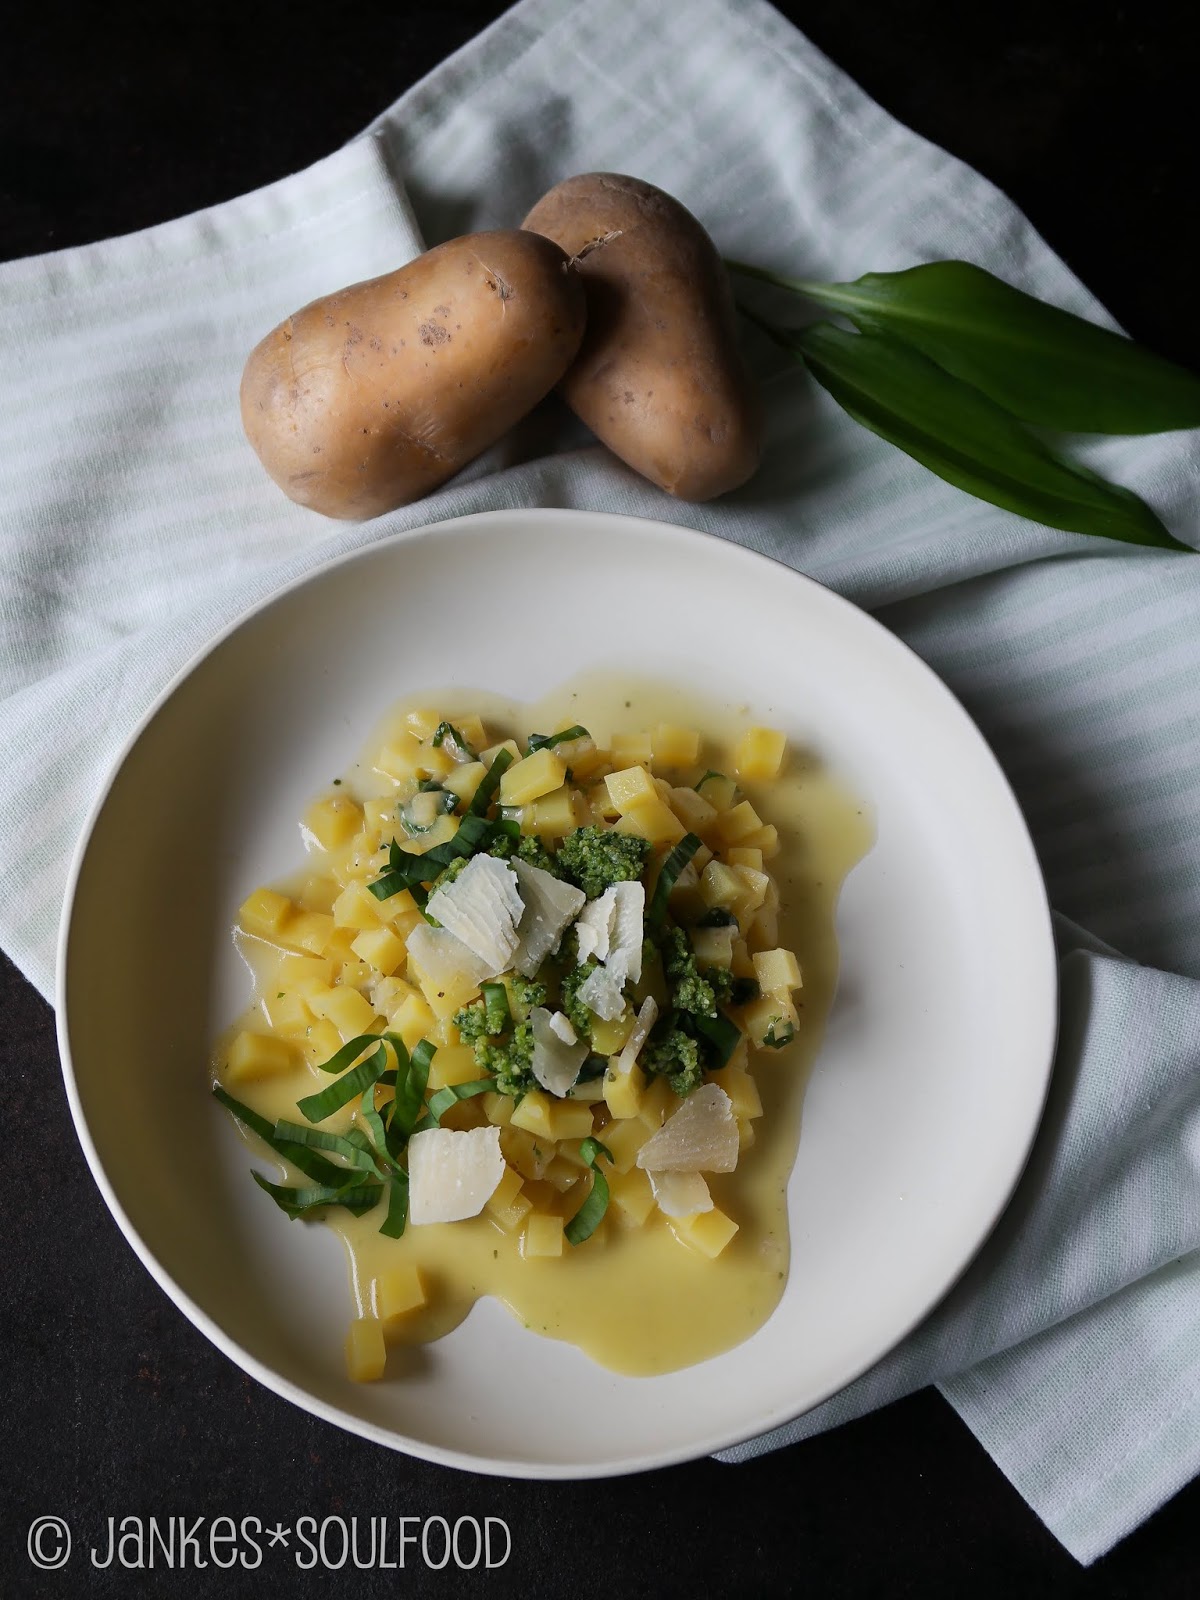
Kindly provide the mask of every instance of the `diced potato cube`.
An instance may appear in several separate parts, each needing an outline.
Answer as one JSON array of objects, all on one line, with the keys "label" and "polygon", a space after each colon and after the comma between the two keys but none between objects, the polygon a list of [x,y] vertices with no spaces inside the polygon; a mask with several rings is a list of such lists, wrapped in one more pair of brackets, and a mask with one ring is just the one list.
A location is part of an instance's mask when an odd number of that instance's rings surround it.
[{"label": "diced potato cube", "polygon": [[535,1136],[553,1141],[555,1136],[551,1130],[552,1099],[544,1090],[532,1089],[525,1094],[515,1108],[511,1120],[511,1127],[522,1129]]},{"label": "diced potato cube", "polygon": [[496,1092],[487,1092],[482,1097],[483,1106],[488,1122],[493,1125],[503,1127],[510,1124],[515,1102],[511,1096]]},{"label": "diced potato cube", "polygon": [[585,798],[593,821],[599,823],[615,821],[620,814],[619,808],[614,804],[605,780],[588,789]]},{"label": "diced potato cube", "polygon": [[322,991],[316,991],[308,996],[307,1003],[316,1016],[328,1019],[338,1031],[343,1043],[368,1031],[375,1020],[375,1012],[369,1001],[355,989],[341,984]]},{"label": "diced potato cube", "polygon": [[740,842],[743,846],[757,849],[764,860],[770,860],[778,854],[780,848],[778,830],[774,825],[765,825],[757,830],[744,836]]},{"label": "diced potato cube", "polygon": [[509,1205],[502,1209],[494,1210],[488,1207],[491,1216],[507,1233],[514,1233],[522,1226],[532,1210],[532,1203],[524,1193],[516,1195]]},{"label": "diced potato cube", "polygon": [[735,769],[739,777],[747,781],[770,781],[779,775],[786,748],[786,737],[781,731],[763,727],[751,727],[740,740],[734,752]]},{"label": "diced potato cube", "polygon": [[657,1130],[681,1103],[679,1097],[674,1093],[665,1077],[656,1077],[650,1084],[644,1097],[638,1115],[645,1126],[652,1131]]},{"label": "diced potato cube", "polygon": [[509,1126],[502,1128],[500,1136],[501,1149],[506,1161],[530,1181],[539,1180],[555,1153],[554,1142],[544,1135],[539,1138],[510,1120]]},{"label": "diced potato cube", "polygon": [[295,914],[286,925],[281,936],[288,945],[318,955],[325,953],[334,930],[334,923],[332,915],[311,911],[303,911]]},{"label": "diced potato cube", "polygon": [[390,928],[378,927],[360,932],[350,947],[360,959],[377,972],[389,977],[403,961],[406,953],[404,943]]},{"label": "diced potato cube", "polygon": [[733,846],[726,851],[725,858],[729,865],[750,868],[761,873],[763,868],[763,857],[760,849],[737,846]]},{"label": "diced potato cube", "polygon": [[645,1075],[640,1066],[635,1063],[629,1070],[623,1072],[611,1066],[604,1074],[604,1097],[612,1116],[616,1119],[634,1118],[638,1116],[645,1098],[647,1086]]},{"label": "diced potato cube", "polygon": [[599,773],[601,769],[609,765],[609,751],[598,748],[590,739],[580,739],[556,747],[577,782],[589,779]]},{"label": "diced potato cube", "polygon": [[664,843],[673,844],[683,837],[686,830],[669,806],[657,795],[651,800],[642,800],[623,814],[615,826],[619,832],[639,835],[654,844]]},{"label": "diced potato cube", "polygon": [[552,1139],[559,1140],[584,1139],[593,1132],[593,1115],[591,1105],[581,1101],[553,1100],[549,1112],[549,1123]]},{"label": "diced potato cube", "polygon": [[408,734],[401,734],[397,739],[384,745],[375,758],[373,765],[374,770],[398,783],[416,775],[416,765],[420,749],[420,743]]},{"label": "diced potato cube", "polygon": [[444,788],[453,793],[464,803],[469,803],[474,795],[487,770],[482,761],[475,761],[457,765],[444,779]]},{"label": "diced potato cube", "polygon": [[364,802],[362,810],[363,821],[362,828],[365,833],[390,838],[397,829],[398,821],[398,812],[396,796],[384,798],[370,798]]},{"label": "diced potato cube", "polygon": [[764,904],[772,882],[768,875],[745,866],[736,866],[732,868],[744,886],[744,892],[736,909],[741,914],[755,911]]},{"label": "diced potato cube", "polygon": [[451,1016],[477,995],[479,984],[467,977],[437,980],[421,971],[410,955],[408,962],[408,974],[417,980],[426,1003],[435,1018],[441,1019]]},{"label": "diced potato cube", "polygon": [[578,1101],[585,1102],[594,1106],[605,1099],[604,1074],[578,1082],[568,1091],[568,1098]]},{"label": "diced potato cube", "polygon": [[352,1322],[348,1331],[345,1349],[348,1376],[355,1382],[366,1382],[378,1380],[383,1376],[386,1363],[386,1348],[381,1324],[376,1318],[360,1318]]},{"label": "diced potato cube", "polygon": [[650,767],[653,757],[653,740],[649,730],[638,733],[623,733],[614,735],[610,744],[611,754],[615,764],[629,765],[636,763]]},{"label": "diced potato cube", "polygon": [[757,953],[778,946],[779,924],[777,912],[764,906],[754,916],[747,931],[747,942]]},{"label": "diced potato cube", "polygon": [[237,1034],[230,1047],[226,1060],[225,1082],[234,1085],[281,1076],[293,1070],[300,1063],[296,1047],[292,1042],[272,1035],[242,1031]]},{"label": "diced potato cube", "polygon": [[789,1023],[793,1029],[798,1025],[799,1018],[794,1006],[787,996],[769,993],[748,1004],[742,1014],[742,1026],[755,1046],[763,1046],[768,1033],[773,1032],[777,1040],[781,1032],[786,1033],[786,1027]]},{"label": "diced potato cube", "polygon": [[612,1154],[614,1169],[620,1173],[628,1172],[634,1165],[637,1152],[650,1136],[652,1131],[637,1117],[626,1120],[615,1120],[603,1130],[602,1141]]},{"label": "diced potato cube", "polygon": [[671,1220],[670,1224],[677,1237],[709,1258],[715,1258],[721,1254],[738,1230],[738,1225],[716,1207],[709,1211],[696,1213],[690,1216]]},{"label": "diced potato cube", "polygon": [[570,786],[563,786],[537,799],[533,805],[533,829],[539,835],[551,838],[560,838],[575,829],[577,822],[574,807],[574,796]]},{"label": "diced potato cube", "polygon": [[278,980],[275,985],[276,989],[287,988],[304,997],[313,989],[327,987],[332,983],[335,973],[335,965],[329,958],[287,952],[282,954],[275,976]]},{"label": "diced potato cube", "polygon": [[464,715],[455,715],[450,719],[470,748],[476,751],[480,750],[487,744],[487,734],[482,720],[477,713],[468,713]]},{"label": "diced potato cube", "polygon": [[744,939],[735,938],[733,945],[733,952],[731,964],[731,970],[735,977],[754,979],[753,961]]},{"label": "diced potato cube", "polygon": [[581,1179],[581,1171],[578,1165],[572,1162],[560,1152],[552,1160],[546,1170],[545,1179],[563,1194]]},{"label": "diced potato cube", "polygon": [[671,768],[694,765],[699,758],[700,736],[696,730],[661,722],[654,729],[652,743],[655,766]]},{"label": "diced potato cube", "polygon": [[330,1020],[322,1018],[313,1023],[303,1043],[305,1055],[312,1064],[319,1065],[333,1057],[342,1046],[343,1041],[337,1029]]},{"label": "diced potato cube", "polygon": [[735,930],[733,926],[717,927],[698,927],[693,929],[691,935],[692,946],[697,962],[705,966],[730,967],[732,962],[732,949]]},{"label": "diced potato cube", "polygon": [[442,1114],[440,1125],[446,1128],[461,1131],[487,1126],[486,1114],[477,1096],[457,1101]]},{"label": "diced potato cube", "polygon": [[431,1091],[476,1080],[480,1075],[473,1051],[469,1046],[460,1044],[438,1048],[430,1064],[428,1085]]},{"label": "diced potato cube", "polygon": [[726,845],[732,845],[744,840],[746,836],[755,832],[763,826],[761,819],[749,801],[743,800],[722,813],[714,827],[714,831],[718,839]]},{"label": "diced potato cube", "polygon": [[514,762],[521,760],[521,752],[515,740],[508,738],[495,745],[489,747],[480,753],[480,760],[489,768],[501,750],[506,751],[513,757]]},{"label": "diced potato cube", "polygon": [[315,911],[327,914],[331,913],[333,904],[338,895],[340,886],[336,878],[324,873],[315,873],[306,877],[298,898],[302,910]]},{"label": "diced potato cube", "polygon": [[607,1177],[612,1203],[623,1218],[636,1226],[644,1224],[654,1204],[654,1200],[648,1177],[642,1169],[633,1166],[624,1172],[616,1171]]},{"label": "diced potato cube", "polygon": [[715,823],[718,813],[704,796],[689,788],[677,787],[672,789],[670,801],[672,808],[683,822],[687,830],[702,835]]},{"label": "diced potato cube", "polygon": [[333,850],[347,843],[363,826],[363,811],[349,796],[337,795],[318,800],[308,807],[302,824],[324,850]]},{"label": "diced potato cube", "polygon": [[413,768],[415,775],[422,779],[445,779],[457,764],[443,746],[435,746],[426,740],[418,746],[414,757]]},{"label": "diced potato cube", "polygon": [[294,916],[295,908],[288,897],[267,888],[260,888],[250,895],[241,906],[238,915],[239,924],[247,933],[274,942]]},{"label": "diced potato cube", "polygon": [[737,789],[735,779],[718,773],[714,773],[701,780],[697,787],[697,792],[718,812],[724,812],[732,808],[736,803]]},{"label": "diced potato cube", "polygon": [[752,1076],[743,1068],[728,1065],[710,1075],[708,1081],[716,1084],[723,1089],[730,1099],[734,1115],[740,1119],[751,1120],[762,1115],[762,1104],[758,1089]]},{"label": "diced potato cube", "polygon": [[377,979],[371,992],[371,997],[377,1013],[390,1018],[408,996],[420,992],[403,978],[393,976]]},{"label": "diced potato cube", "polygon": [[332,915],[335,926],[360,931],[380,928],[388,913],[388,902],[379,900],[359,881],[351,881],[333,901]]},{"label": "diced potato cube", "polygon": [[392,1030],[399,1034],[410,1053],[421,1040],[431,1032],[435,1019],[423,997],[414,993],[404,999],[399,1008],[389,1019]]},{"label": "diced potato cube", "polygon": [[263,1010],[271,1029],[287,1037],[303,1037],[312,1021],[312,1015],[304,999],[293,990],[272,990],[263,997]]},{"label": "diced potato cube", "polygon": [[498,1214],[506,1211],[521,1192],[524,1180],[521,1174],[512,1167],[506,1165],[504,1173],[492,1194],[485,1203],[485,1209],[494,1214]]},{"label": "diced potato cube", "polygon": [[621,1015],[611,1020],[595,1017],[592,1023],[591,1042],[593,1051],[598,1055],[609,1056],[620,1051],[631,1033],[635,1018],[632,1010],[627,1003],[625,1009]]},{"label": "diced potato cube", "polygon": [[385,1324],[394,1318],[401,1317],[426,1304],[426,1295],[418,1269],[412,1263],[404,1263],[383,1271],[375,1282],[374,1298],[376,1310],[380,1321]]},{"label": "diced potato cube", "polygon": [[563,761],[552,748],[543,747],[510,766],[501,777],[499,795],[501,805],[524,806],[557,789],[564,783],[566,769]]},{"label": "diced potato cube", "polygon": [[658,791],[649,772],[643,766],[632,766],[609,774],[604,781],[609,797],[618,812],[625,812],[641,802],[659,799]]},{"label": "diced potato cube", "polygon": [[795,954],[789,950],[777,948],[757,953],[753,956],[755,975],[762,991],[770,993],[775,992],[787,993],[802,986],[802,974]]},{"label": "diced potato cube", "polygon": [[440,711],[426,708],[416,708],[405,713],[404,720],[406,729],[412,737],[421,742],[429,740],[444,719]]},{"label": "diced potato cube", "polygon": [[704,869],[700,877],[700,892],[705,904],[711,908],[719,907],[732,910],[744,896],[745,886],[735,869],[714,859]]},{"label": "diced potato cube", "polygon": [[739,1154],[752,1147],[755,1142],[756,1135],[753,1121],[738,1118],[737,1122],[739,1149]]},{"label": "diced potato cube", "polygon": [[522,1253],[525,1258],[557,1257],[562,1255],[564,1241],[563,1218],[534,1212],[527,1219],[522,1239]]}]

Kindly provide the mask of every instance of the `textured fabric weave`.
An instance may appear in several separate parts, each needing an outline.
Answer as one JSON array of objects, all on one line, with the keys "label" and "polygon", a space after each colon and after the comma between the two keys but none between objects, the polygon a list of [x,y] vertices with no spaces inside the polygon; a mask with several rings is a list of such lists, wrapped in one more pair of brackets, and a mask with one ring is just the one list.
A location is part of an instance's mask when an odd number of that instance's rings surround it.
[{"label": "textured fabric weave", "polygon": [[[0,267],[0,732],[7,758],[0,771],[0,942],[45,994],[52,990],[54,941],[68,860],[85,811],[115,751],[158,691],[221,627],[297,572],[403,527],[495,506],[582,506],[692,523],[783,559],[870,608],[939,671],[981,723],[1023,802],[1061,919],[1064,1032],[1049,1114],[1015,1205],[964,1281],[919,1332],[840,1397],[733,1457],[783,1444],[934,1380],[1053,1532],[1082,1560],[1094,1559],[1200,1468],[1200,844],[1200,565],[1189,557],[1117,549],[1023,523],[960,495],[855,426],[764,345],[756,348],[772,424],[765,468],[740,494],[704,508],[676,504],[633,477],[575,427],[533,419],[430,500],[360,528],[329,524],[288,503],[265,478],[241,437],[235,395],[245,352],[282,315],[323,292],[397,266],[427,244],[473,228],[514,225],[537,196],[569,171],[631,170],[677,194],[706,222],[722,250],[803,275],[845,278],[940,257],[966,257],[1061,305],[1105,321],[1103,312],[1008,202],[977,175],[897,125],[760,0],[695,0],[685,8],[640,0],[527,0],[391,107],[363,137],[308,171],[232,203],[132,237]],[[1180,539],[1199,544],[1200,447],[1195,434],[1087,444],[1080,455],[1148,498]]]}]

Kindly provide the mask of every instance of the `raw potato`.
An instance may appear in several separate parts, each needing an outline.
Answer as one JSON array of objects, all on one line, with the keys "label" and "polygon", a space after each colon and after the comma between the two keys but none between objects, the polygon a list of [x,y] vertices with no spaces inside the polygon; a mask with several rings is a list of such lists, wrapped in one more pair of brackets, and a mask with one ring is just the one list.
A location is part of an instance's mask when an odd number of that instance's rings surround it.
[{"label": "raw potato", "polygon": [[762,410],[738,346],[732,296],[720,255],[700,224],[677,200],[645,182],[619,174],[597,173],[570,177],[543,196],[522,225],[557,242],[573,258],[587,293],[588,327],[579,355],[559,387],[570,406],[605,444],[637,471],[677,497],[695,501],[711,499],[741,485],[757,469],[762,447]]},{"label": "raw potato", "polygon": [[465,235],[431,250],[396,272],[342,289],[299,310],[260,342],[248,360],[240,387],[243,428],[269,474],[290,498],[330,517],[368,519],[424,495],[457,472],[531,409],[560,379],[579,346],[585,322],[585,296],[561,249],[536,233],[508,230]]}]

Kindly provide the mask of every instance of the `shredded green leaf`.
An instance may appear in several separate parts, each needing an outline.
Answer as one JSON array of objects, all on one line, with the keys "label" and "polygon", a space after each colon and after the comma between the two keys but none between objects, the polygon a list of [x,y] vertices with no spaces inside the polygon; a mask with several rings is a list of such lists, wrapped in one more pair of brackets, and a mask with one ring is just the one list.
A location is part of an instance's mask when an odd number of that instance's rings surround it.
[{"label": "shredded green leaf", "polygon": [[301,1187],[290,1187],[272,1183],[255,1170],[250,1173],[256,1183],[293,1219],[301,1218],[331,1205],[339,1206],[357,1213],[369,1211],[378,1203],[383,1187],[379,1182],[364,1181],[363,1176],[355,1175],[350,1182],[339,1185],[320,1184]]},{"label": "shredded green leaf", "polygon": [[500,983],[485,982],[480,986],[484,1007],[486,1033],[491,1036],[497,1036],[508,1030],[512,1024],[507,991],[504,985]]},{"label": "shredded green leaf", "polygon": [[345,1179],[344,1169],[307,1147],[276,1136],[274,1125],[231,1095],[220,1085],[214,1085],[213,1096],[273,1151],[319,1184],[336,1186]]},{"label": "shredded green leaf", "polygon": [[541,748],[552,748],[561,743],[572,742],[577,739],[590,738],[590,732],[581,725],[574,725],[564,730],[549,736],[531,734],[527,742],[527,749],[530,754]]},{"label": "shredded green leaf", "polygon": [[297,1108],[310,1123],[319,1123],[376,1083],[388,1068],[387,1053],[382,1043],[378,1042],[373,1053],[322,1091],[297,1101]]},{"label": "shredded green leaf", "polygon": [[778,1049],[782,1048],[792,1041],[795,1035],[795,1028],[790,1020],[772,1016],[763,1039],[763,1044],[768,1047]]},{"label": "shredded green leaf", "polygon": [[491,1077],[443,1087],[429,1098],[427,1117],[422,1120],[421,1128],[440,1125],[441,1117],[456,1103],[496,1089],[496,1081]]},{"label": "shredded green leaf", "polygon": [[601,1155],[611,1163],[614,1159],[609,1149],[593,1136],[581,1141],[580,1154],[593,1173],[590,1191],[579,1210],[564,1228],[564,1236],[573,1247],[582,1244],[591,1236],[607,1211],[610,1195],[608,1183],[598,1164]]},{"label": "shredded green leaf", "polygon": [[665,918],[670,895],[680,874],[702,845],[702,841],[696,834],[688,832],[674,847],[663,862],[652,898],[645,915],[645,926],[652,932],[660,928]]},{"label": "shredded green leaf", "polygon": [[484,816],[488,806],[499,787],[503,774],[513,762],[512,752],[502,748],[497,753],[475,792],[468,808],[468,816]]}]

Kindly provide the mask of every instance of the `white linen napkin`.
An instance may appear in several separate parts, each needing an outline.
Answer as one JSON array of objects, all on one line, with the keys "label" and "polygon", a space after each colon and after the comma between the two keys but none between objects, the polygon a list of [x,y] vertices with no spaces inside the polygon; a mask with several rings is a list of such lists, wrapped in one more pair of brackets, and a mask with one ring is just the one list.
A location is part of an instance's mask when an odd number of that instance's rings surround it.
[{"label": "white linen napkin", "polygon": [[[629,473],[574,427],[525,426],[428,500],[364,526],[331,525],[284,500],[242,440],[235,395],[247,350],[288,311],[329,289],[387,270],[458,231],[516,224],[535,198],[568,172],[629,170],[675,193],[704,220],[723,251],[802,275],[848,278],[939,257],[968,257],[1042,296],[1103,321],[1104,313],[996,189],[889,118],[761,0],[697,0],[683,8],[642,0],[526,0],[398,101],[361,138],[304,173],[231,203],[130,237],[0,267],[0,732],[7,758],[0,770],[0,943],[47,994],[67,861],[85,811],[115,751],[158,690],[217,630],[296,573],[404,527],[495,506],[584,505],[705,527],[789,562],[874,610],[944,676],[982,724],[1023,801],[1061,919],[1064,1032],[1049,1112],[1018,1200],[965,1279],[919,1331],[840,1397],[729,1458],[768,1450],[934,1380],[1033,1507],[1081,1561],[1098,1556],[1200,1469],[1200,1096],[1193,1067],[1200,1045],[1200,636],[1200,563],[1036,528],[962,496],[859,428],[761,346],[772,441],[763,470],[744,491],[710,506],[679,505]],[[1089,444],[1085,459],[1147,497],[1178,537],[1199,544],[1200,452],[1196,434]]]}]

